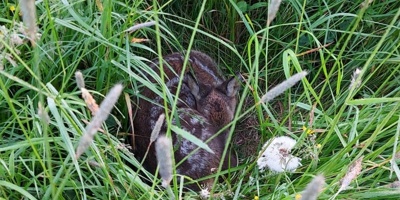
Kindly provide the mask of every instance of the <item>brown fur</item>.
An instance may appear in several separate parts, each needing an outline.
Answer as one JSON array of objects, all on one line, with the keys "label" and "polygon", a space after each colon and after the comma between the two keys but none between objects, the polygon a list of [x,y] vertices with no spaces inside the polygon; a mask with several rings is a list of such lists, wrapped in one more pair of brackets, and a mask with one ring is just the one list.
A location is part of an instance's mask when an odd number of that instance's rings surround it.
[{"label": "brown fur", "polygon": [[[178,108],[179,123],[181,128],[189,132],[201,140],[205,141],[212,136],[222,128],[232,121],[237,101],[236,96],[239,84],[235,78],[227,80],[220,74],[218,66],[210,57],[203,53],[196,51],[192,51],[189,58],[189,64],[185,72],[181,89],[179,96]],[[149,144],[150,135],[159,115],[165,112],[163,105],[163,99],[146,87],[141,94],[152,102],[141,98],[139,101],[139,108],[134,119],[136,156],[142,160]],[[202,149],[198,150],[193,154],[179,166],[177,168],[177,173],[196,179],[212,174],[212,171],[218,168],[225,145],[226,141],[227,131],[225,131],[208,143],[209,147],[216,153],[212,154]],[[163,69],[166,75],[166,84],[172,95],[176,93],[179,77],[182,71],[184,56],[179,53],[174,53],[164,57]],[[173,133],[173,141],[175,149],[175,159],[176,163],[185,158],[188,154],[198,147]],[[157,166],[157,162],[155,156],[154,145],[152,145],[143,166],[149,171],[154,173]],[[223,167],[225,170],[230,166],[236,166],[237,162],[235,156],[227,154]],[[159,74],[158,63],[156,60],[150,66],[155,72]],[[164,134],[166,130],[165,123],[160,134]],[[202,183],[210,184],[210,179]],[[155,82],[155,80],[150,78],[151,82]],[[230,164],[226,161],[230,160]]]}]

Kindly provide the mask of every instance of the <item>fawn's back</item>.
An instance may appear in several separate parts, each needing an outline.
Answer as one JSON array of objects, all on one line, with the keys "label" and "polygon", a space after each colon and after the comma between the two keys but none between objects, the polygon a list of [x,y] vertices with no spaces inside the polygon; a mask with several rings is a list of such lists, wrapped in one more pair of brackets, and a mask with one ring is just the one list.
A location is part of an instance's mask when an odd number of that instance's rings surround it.
[{"label": "fawn's back", "polygon": [[[181,128],[189,132],[201,140],[205,141],[216,133],[223,127],[232,121],[236,105],[236,95],[239,85],[235,78],[227,80],[220,74],[217,64],[208,56],[203,53],[196,51],[192,51],[189,56],[188,65],[185,70],[179,95],[179,101],[177,105],[179,118],[174,121],[179,120]],[[150,135],[160,114],[165,113],[165,108],[162,106],[164,101],[161,97],[146,87],[141,93],[147,100],[142,97],[139,101],[139,108],[134,119],[136,155],[142,160],[149,143]],[[216,153],[211,154],[201,149],[193,154],[177,168],[177,172],[195,179],[208,175],[212,173],[211,169],[218,167],[225,146],[227,130],[208,142],[209,147]],[[166,76],[166,84],[171,94],[175,94],[183,68],[184,55],[178,53],[174,53],[164,57],[163,70]],[[177,162],[187,156],[190,152],[194,150],[195,145],[186,140],[177,138],[176,134],[173,134],[174,146],[178,148],[175,152],[175,158]],[[154,173],[157,165],[154,153],[154,145],[152,145],[144,164],[147,170]],[[159,65],[158,61],[154,61],[150,66],[155,72],[159,74]],[[236,165],[236,158],[230,158],[232,165]],[[164,125],[161,134],[168,128]],[[225,168],[229,165],[224,163]]]}]

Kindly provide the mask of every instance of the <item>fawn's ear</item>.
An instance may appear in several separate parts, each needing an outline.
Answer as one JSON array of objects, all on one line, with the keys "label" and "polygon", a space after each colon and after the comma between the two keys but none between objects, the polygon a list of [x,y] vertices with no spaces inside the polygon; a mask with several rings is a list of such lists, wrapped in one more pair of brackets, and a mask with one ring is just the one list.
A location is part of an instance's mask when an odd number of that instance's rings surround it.
[{"label": "fawn's ear", "polygon": [[234,97],[238,92],[240,85],[239,80],[241,80],[240,75],[241,74],[237,74],[237,75],[224,82],[223,85],[225,85],[225,89],[226,95],[230,97]]},{"label": "fawn's ear", "polygon": [[187,82],[188,86],[191,91],[191,92],[195,97],[197,100],[200,99],[200,91],[199,86],[197,82],[193,76],[190,72],[187,72],[186,74]]}]

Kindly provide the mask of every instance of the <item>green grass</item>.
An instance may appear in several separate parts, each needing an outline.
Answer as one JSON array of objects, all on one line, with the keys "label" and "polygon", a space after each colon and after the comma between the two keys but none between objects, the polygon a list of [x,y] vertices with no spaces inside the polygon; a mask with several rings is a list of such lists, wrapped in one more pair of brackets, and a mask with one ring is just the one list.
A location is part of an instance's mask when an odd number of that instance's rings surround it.
[{"label": "green grass", "polygon": [[[94,1],[38,1],[36,5],[40,38],[35,47],[27,42],[21,45],[12,45],[6,33],[0,32],[0,55],[3,68],[0,73],[0,198],[9,199],[162,199],[170,197],[170,193],[162,188],[160,180],[147,173],[137,173],[141,161],[136,160],[125,143],[130,133],[127,98],[135,107],[142,88],[150,85],[142,76],[148,68],[145,62],[159,55],[187,49],[196,49],[206,52],[219,63],[227,77],[239,72],[244,76],[239,103],[231,132],[232,141],[247,129],[259,135],[258,140],[252,140],[254,149],[252,156],[239,158],[243,162],[230,172],[233,178],[215,186],[213,193],[226,195],[228,199],[253,199],[255,195],[262,199],[294,199],[317,174],[324,174],[326,183],[319,197],[323,199],[331,199],[340,188],[340,181],[346,174],[350,165],[364,155],[361,173],[351,183],[348,189],[339,193],[336,199],[397,199],[400,191],[385,186],[400,179],[400,170],[392,165],[399,163],[400,105],[400,4],[399,0],[375,1],[366,9],[359,5],[364,1],[303,1],[291,0],[283,1],[276,17],[270,26],[266,26],[268,3],[249,3],[232,1],[164,1],[137,1],[101,0],[104,10],[100,11]],[[88,121],[92,118],[74,81],[74,72],[82,70],[87,87],[99,103],[115,83],[122,83],[125,88],[110,118],[104,124],[105,135],[99,132],[90,148],[79,159],[75,159],[75,149]],[[259,173],[256,164],[258,153],[264,143],[273,136],[289,135],[298,142],[293,154],[302,158],[302,166],[293,173],[274,174],[268,171]],[[302,69],[309,72],[307,78],[268,104],[255,104],[267,90]],[[3,0],[0,4],[0,25],[10,30],[17,30],[17,25],[21,20],[19,4]],[[124,31],[133,25],[156,20],[160,26],[146,27],[129,34]],[[349,88],[355,68],[361,69],[360,86]],[[171,189],[175,196],[197,197],[196,193],[181,194],[181,188],[175,180]],[[48,122],[38,113],[39,102],[49,117]],[[303,126],[318,131],[312,137],[302,130]],[[147,38],[149,42],[131,43],[132,38]],[[12,56],[16,66],[4,59],[5,54]],[[144,180],[157,180],[152,184],[147,184]],[[249,126],[249,118],[256,122]],[[310,121],[310,112],[315,116]],[[15,12],[9,9],[15,5]],[[97,168],[92,162],[100,164]]]}]

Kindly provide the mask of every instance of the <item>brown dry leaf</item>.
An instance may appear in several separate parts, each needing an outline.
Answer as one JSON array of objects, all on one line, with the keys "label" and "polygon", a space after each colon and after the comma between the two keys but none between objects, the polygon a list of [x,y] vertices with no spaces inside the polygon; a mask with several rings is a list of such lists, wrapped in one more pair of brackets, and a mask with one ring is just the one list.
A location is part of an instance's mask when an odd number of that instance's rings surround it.
[{"label": "brown dry leaf", "polygon": [[96,0],[95,2],[97,7],[100,12],[103,12],[104,8],[102,2],[100,0]]},{"label": "brown dry leaf", "polygon": [[132,141],[131,143],[133,146],[134,151],[135,149],[135,137],[134,130],[133,119],[133,115],[131,101],[130,97],[128,93],[124,93],[126,103],[128,110],[129,121],[132,128],[131,141]]},{"label": "brown dry leaf", "polygon": [[309,114],[310,117],[309,122],[309,127],[312,127],[314,119],[314,114],[316,106],[316,103],[314,103]]},{"label": "brown dry leaf", "polygon": [[149,39],[143,38],[132,38],[131,43],[139,43],[151,41]]},{"label": "brown dry leaf", "polygon": [[327,47],[331,45],[332,44],[334,43],[329,43],[324,45],[323,45],[317,48],[312,49],[301,53],[296,56],[302,56],[315,52],[319,50]]},{"label": "brown dry leaf", "polygon": [[313,129],[314,133],[323,133],[327,131],[326,129]]},{"label": "brown dry leaf", "polygon": [[82,96],[82,97],[84,100],[87,106],[91,112],[93,116],[94,116],[97,111],[98,111],[99,107],[98,105],[90,93],[85,88],[81,88]]},{"label": "brown dry leaf", "polygon": [[78,88],[80,88],[81,89],[82,97],[84,100],[87,106],[91,112],[93,117],[99,108],[98,104],[96,102],[93,97],[88,91],[89,90],[85,89],[85,84],[82,73],[79,71],[78,70],[75,74],[75,77]]}]

